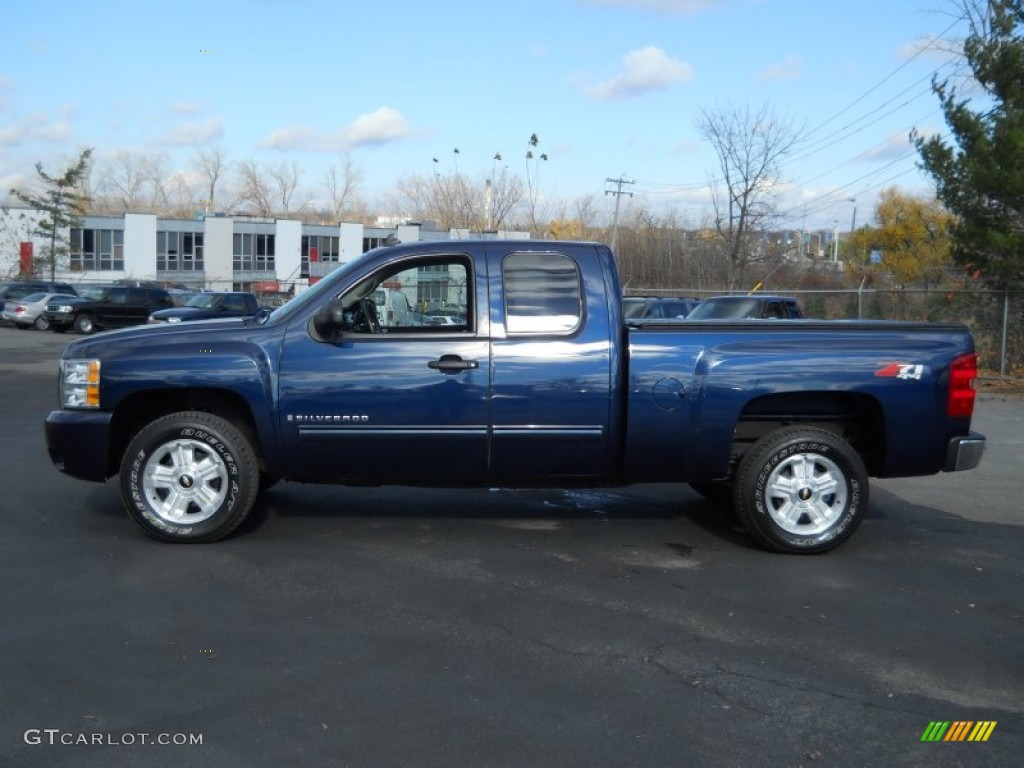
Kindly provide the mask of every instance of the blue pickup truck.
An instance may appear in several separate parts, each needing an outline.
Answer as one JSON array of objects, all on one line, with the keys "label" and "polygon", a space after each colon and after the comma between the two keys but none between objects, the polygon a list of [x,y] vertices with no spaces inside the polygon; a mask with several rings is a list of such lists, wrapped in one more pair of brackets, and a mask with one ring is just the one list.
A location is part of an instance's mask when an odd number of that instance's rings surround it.
[{"label": "blue pickup truck", "polygon": [[[593,242],[481,241],[406,243],[368,252],[269,315],[180,325],[153,325],[79,339],[67,345],[60,362],[60,407],[45,418],[48,453],[60,471],[93,482],[117,476],[128,515],[150,536],[171,542],[208,542],[224,538],[246,518],[260,493],[277,480],[367,485],[605,486],[645,482],[688,483],[732,510],[754,541],[771,551],[818,553],[839,545],[854,532],[868,508],[868,478],[919,475],[974,468],[981,459],[985,437],[971,431],[977,369],[972,337],[962,326],[866,322],[711,321],[657,325],[624,321],[615,259],[607,247]],[[379,296],[401,291],[411,312],[382,313]],[[426,325],[408,318],[440,314],[456,319],[452,324]]]}]

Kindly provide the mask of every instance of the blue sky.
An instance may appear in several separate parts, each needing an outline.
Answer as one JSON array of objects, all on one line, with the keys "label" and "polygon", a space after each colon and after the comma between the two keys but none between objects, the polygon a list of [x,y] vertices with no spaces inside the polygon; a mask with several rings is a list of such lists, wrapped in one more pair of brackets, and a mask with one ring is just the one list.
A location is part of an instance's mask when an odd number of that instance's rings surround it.
[{"label": "blue sky", "polygon": [[914,126],[926,134],[946,130],[929,78],[953,73],[950,57],[928,41],[963,36],[954,0],[553,0],[321,2],[317,0],[185,0],[169,2],[26,2],[4,15],[5,39],[0,56],[0,190],[24,183],[37,160],[56,171],[83,146],[95,147],[98,163],[119,149],[165,154],[170,167],[186,171],[197,150],[220,146],[231,160],[250,160],[266,166],[293,161],[303,170],[299,196],[317,199],[323,168],[347,154],[362,173],[362,196],[380,213],[399,178],[460,171],[475,177],[490,173],[496,151],[511,173],[525,176],[527,141],[536,132],[548,161],[539,165],[539,191],[553,205],[591,194],[602,212],[612,206],[607,178],[629,178],[627,205],[675,211],[686,221],[698,222],[709,213],[707,182],[717,172],[714,155],[695,127],[701,110],[732,106],[768,107],[807,136],[785,164],[777,201],[792,226],[848,228],[856,204],[859,223],[866,222],[882,188],[895,185],[912,194],[932,194],[933,186],[919,170],[907,135]]}]

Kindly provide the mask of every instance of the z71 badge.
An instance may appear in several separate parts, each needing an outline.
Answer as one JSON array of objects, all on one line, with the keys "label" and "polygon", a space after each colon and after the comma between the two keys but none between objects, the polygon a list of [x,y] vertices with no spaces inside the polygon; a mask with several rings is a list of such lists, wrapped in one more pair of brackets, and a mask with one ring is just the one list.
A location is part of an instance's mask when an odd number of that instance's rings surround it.
[{"label": "z71 badge", "polygon": [[875,372],[875,377],[887,377],[892,378],[920,380],[923,374],[924,366],[919,364],[912,364],[892,363],[887,365]]}]

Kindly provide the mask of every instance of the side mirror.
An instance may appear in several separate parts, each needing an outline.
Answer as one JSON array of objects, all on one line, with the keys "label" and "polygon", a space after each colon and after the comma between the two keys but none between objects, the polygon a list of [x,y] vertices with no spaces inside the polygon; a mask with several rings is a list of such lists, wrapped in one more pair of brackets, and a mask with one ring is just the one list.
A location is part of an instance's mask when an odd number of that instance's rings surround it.
[{"label": "side mirror", "polygon": [[315,314],[313,319],[314,327],[319,334],[325,337],[332,337],[342,329],[344,321],[344,308],[341,299],[334,299],[330,301]]}]

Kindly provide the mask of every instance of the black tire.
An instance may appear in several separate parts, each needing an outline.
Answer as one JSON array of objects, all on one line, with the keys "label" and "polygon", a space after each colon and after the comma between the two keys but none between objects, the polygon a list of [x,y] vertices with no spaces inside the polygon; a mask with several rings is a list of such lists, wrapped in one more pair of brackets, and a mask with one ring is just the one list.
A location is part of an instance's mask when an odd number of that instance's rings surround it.
[{"label": "black tire", "polygon": [[189,411],[171,414],[153,421],[136,434],[125,453],[120,466],[120,485],[123,502],[130,516],[148,536],[164,541],[186,543],[212,542],[226,537],[240,525],[251,511],[259,491],[260,473],[254,449],[242,431],[223,418],[206,412]]},{"label": "black tire", "polygon": [[96,329],[95,319],[90,314],[81,314],[76,317],[73,323],[73,327],[76,332],[85,335],[92,334]]},{"label": "black tire", "polygon": [[37,330],[44,331],[49,329],[50,325],[49,321],[44,314],[39,314],[36,318],[33,323],[33,327]]},{"label": "black tire", "polygon": [[735,481],[735,506],[738,517],[745,530],[759,545],[774,551],[798,554],[815,554],[833,549],[848,539],[855,531],[868,507],[869,495],[868,477],[861,457],[845,440],[826,430],[808,427],[787,427],[768,434],[749,449],[740,462]]}]

